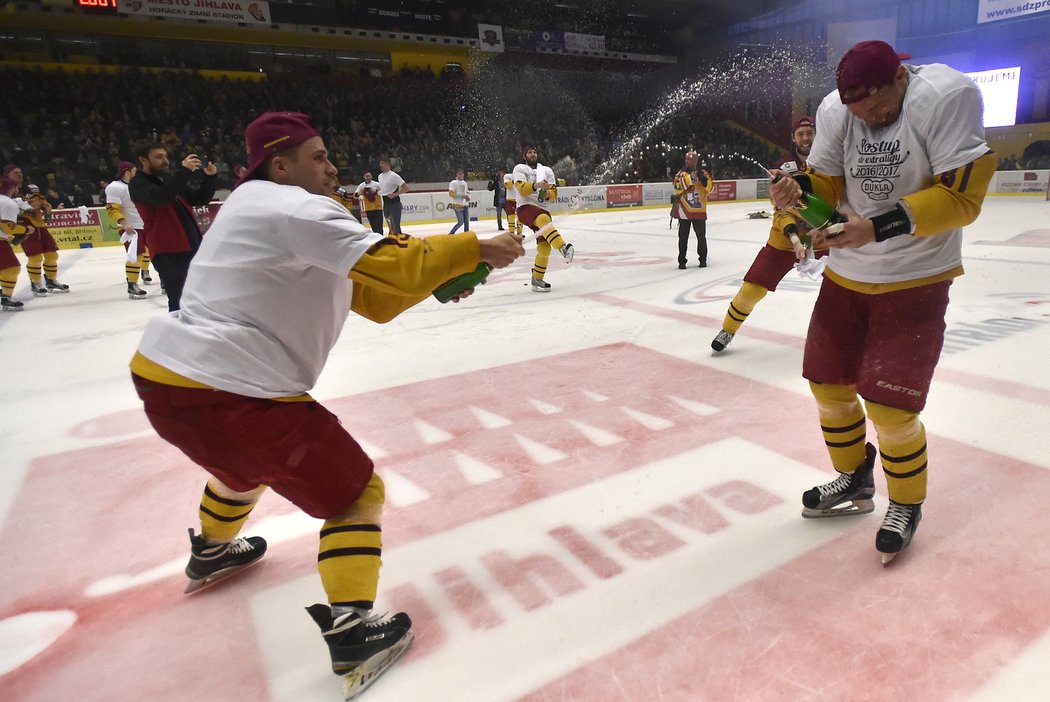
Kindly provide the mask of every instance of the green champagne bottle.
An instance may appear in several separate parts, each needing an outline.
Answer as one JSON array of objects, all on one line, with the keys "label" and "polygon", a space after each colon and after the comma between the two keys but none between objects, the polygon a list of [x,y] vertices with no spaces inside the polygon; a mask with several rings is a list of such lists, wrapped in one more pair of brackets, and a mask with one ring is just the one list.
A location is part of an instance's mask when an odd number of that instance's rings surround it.
[{"label": "green champagne bottle", "polygon": [[[796,212],[814,229],[820,229],[836,223],[844,223],[848,221],[846,217],[816,195],[803,191],[795,207]],[[771,179],[771,184],[776,183],[784,176],[778,174]]]},{"label": "green champagne bottle", "polygon": [[847,218],[829,204],[813,194],[804,192],[800,196],[795,209],[799,215],[814,229],[821,229],[832,224],[847,222]]},{"label": "green champagne bottle", "polygon": [[433,294],[436,299],[443,304],[447,302],[460,293],[468,289],[473,288],[485,282],[488,275],[492,270],[492,265],[481,261],[474,270],[451,279],[434,290]]}]

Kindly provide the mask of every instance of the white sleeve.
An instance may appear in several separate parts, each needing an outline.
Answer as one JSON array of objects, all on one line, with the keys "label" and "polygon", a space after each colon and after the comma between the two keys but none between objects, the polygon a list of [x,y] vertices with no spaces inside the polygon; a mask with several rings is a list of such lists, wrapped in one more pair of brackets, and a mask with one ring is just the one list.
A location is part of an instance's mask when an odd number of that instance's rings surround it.
[{"label": "white sleeve", "polygon": [[123,206],[119,191],[119,188],[115,187],[113,181],[105,187],[105,204],[119,204]]},{"label": "white sleeve", "polygon": [[940,100],[935,111],[930,112],[923,131],[933,174],[939,174],[951,171],[975,160],[989,151],[983,125],[983,104],[980,92],[968,78]]},{"label": "white sleeve", "polygon": [[355,194],[360,195],[366,186],[364,182],[363,182],[359,184],[354,192]]},{"label": "white sleeve", "polygon": [[19,208],[17,204],[12,198],[4,198],[0,199],[0,220],[13,223],[17,221],[19,214]]},{"label": "white sleeve", "polygon": [[345,208],[334,200],[324,196],[312,196],[289,214],[287,222],[292,250],[300,259],[313,266],[341,275],[346,276],[358,261],[382,236],[361,225]]}]

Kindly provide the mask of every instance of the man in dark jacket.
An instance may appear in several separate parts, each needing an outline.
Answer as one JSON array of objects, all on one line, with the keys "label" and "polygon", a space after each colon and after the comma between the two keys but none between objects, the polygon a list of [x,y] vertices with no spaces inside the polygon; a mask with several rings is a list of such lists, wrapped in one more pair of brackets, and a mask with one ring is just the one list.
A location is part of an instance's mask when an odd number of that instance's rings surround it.
[{"label": "man in dark jacket", "polygon": [[169,311],[179,310],[182,291],[191,260],[199,247],[202,236],[192,207],[207,205],[215,194],[217,167],[211,162],[202,168],[202,160],[195,154],[187,155],[174,170],[170,169],[167,148],[160,143],[143,143],[136,148],[135,153],[140,165],[138,173],[129,183],[129,193],[143,220],[147,246],[168,298]]},{"label": "man in dark jacket", "polygon": [[488,184],[488,190],[493,191],[493,205],[496,209],[497,225],[499,231],[504,231],[502,220],[503,209],[506,202],[507,191],[501,175],[498,171],[494,171],[491,175]]}]

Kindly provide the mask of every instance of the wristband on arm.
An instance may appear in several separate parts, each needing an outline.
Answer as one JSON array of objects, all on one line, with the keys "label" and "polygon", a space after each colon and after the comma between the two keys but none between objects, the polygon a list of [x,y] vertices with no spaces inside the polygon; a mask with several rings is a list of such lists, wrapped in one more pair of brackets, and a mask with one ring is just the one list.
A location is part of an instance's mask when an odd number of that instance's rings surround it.
[{"label": "wristband on arm", "polygon": [[892,210],[871,218],[875,229],[875,241],[881,242],[897,236],[910,234],[912,230],[912,223],[907,213],[899,202]]}]

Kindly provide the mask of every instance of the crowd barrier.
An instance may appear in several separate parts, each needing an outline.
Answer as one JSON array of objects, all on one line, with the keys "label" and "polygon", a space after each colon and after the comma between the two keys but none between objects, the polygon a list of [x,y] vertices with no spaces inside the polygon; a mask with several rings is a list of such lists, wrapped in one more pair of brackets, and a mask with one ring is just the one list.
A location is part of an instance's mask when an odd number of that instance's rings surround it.
[{"label": "crowd barrier", "polygon": [[[624,208],[670,206],[673,186],[668,182],[588,186],[564,186],[559,188],[557,199],[549,203],[550,211],[557,213],[590,212],[600,210]],[[60,248],[86,248],[119,244],[119,228],[102,207],[87,208],[86,218],[79,209],[59,209],[54,211],[48,227]],[[451,223],[456,220],[446,192],[411,192],[401,197],[403,208],[402,222],[407,223],[446,221]],[[1050,170],[998,171],[990,184],[989,192],[995,194],[1047,194]],[[712,202],[764,200],[768,197],[769,179],[716,181],[710,198]],[[496,210],[492,203],[492,191],[478,189],[471,193],[471,218],[495,218]],[[211,225],[221,205],[220,200],[194,209],[198,222],[204,232]]]}]

